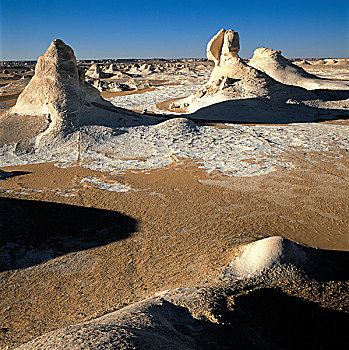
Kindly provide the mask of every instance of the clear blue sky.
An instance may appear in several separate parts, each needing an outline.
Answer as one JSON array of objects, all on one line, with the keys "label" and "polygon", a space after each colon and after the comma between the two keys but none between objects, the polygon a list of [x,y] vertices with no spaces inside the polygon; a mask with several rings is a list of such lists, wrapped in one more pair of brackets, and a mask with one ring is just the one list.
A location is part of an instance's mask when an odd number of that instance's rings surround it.
[{"label": "clear blue sky", "polygon": [[0,0],[0,60],[37,59],[47,48],[52,40],[60,38],[73,48],[79,59],[98,58],[161,57],[165,58],[186,57],[205,57],[205,48],[208,41],[220,28],[233,29],[239,31],[241,42],[241,57],[250,57],[254,49],[261,46],[282,50],[283,54],[288,57],[349,57],[348,1],[325,0],[284,0],[272,1],[256,0],[180,1],[146,1],[130,0],[120,1],[102,0],[98,1],[84,0]]}]

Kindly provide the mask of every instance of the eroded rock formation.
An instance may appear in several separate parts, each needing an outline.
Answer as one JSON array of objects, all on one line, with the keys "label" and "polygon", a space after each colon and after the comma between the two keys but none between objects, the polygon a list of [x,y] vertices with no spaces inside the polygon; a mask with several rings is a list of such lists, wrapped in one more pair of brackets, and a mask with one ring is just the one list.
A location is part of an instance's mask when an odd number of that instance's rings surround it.
[{"label": "eroded rock formation", "polygon": [[139,117],[135,113],[116,108],[112,104],[101,97],[98,90],[85,81],[84,72],[78,68],[73,49],[58,39],[52,42],[45,54],[39,57],[35,70],[35,74],[18,98],[16,103],[0,121],[0,144],[16,143],[35,138],[35,142],[29,141],[37,148],[43,137],[55,137],[73,132],[78,127],[92,124],[96,125],[113,126],[133,125]]},{"label": "eroded rock formation", "polygon": [[274,50],[263,47],[256,49],[252,58],[249,62],[249,65],[267,74],[274,79],[284,84],[302,87],[309,90],[321,89],[342,90],[349,90],[349,82],[333,81],[319,78],[316,76],[308,73],[302,68],[293,64],[282,55],[280,50]]},{"label": "eroded rock formation", "polygon": [[97,90],[85,82],[84,73],[78,69],[75,56],[73,50],[61,40],[58,39],[52,42],[45,54],[39,57],[35,70],[35,74],[29,83],[19,97],[15,106],[10,110],[10,114],[30,116],[47,116],[56,127],[60,128],[79,118],[79,113],[84,106],[90,106],[92,102],[103,102]]},{"label": "eroded rock formation", "polygon": [[[317,95],[298,86],[290,86],[292,82],[286,84],[277,80],[273,74],[269,75],[269,71],[260,69],[256,66],[252,66],[254,61],[249,65],[238,55],[240,47],[238,32],[232,30],[227,30],[221,29],[209,42],[207,46],[207,59],[214,61],[215,65],[209,80],[200,90],[188,97],[180,100],[173,104],[173,110],[180,109],[192,113],[192,117],[200,119],[221,120],[234,120],[264,122],[308,121],[315,120],[319,113],[318,108],[328,109],[336,107],[347,109],[347,105],[337,101],[346,98],[341,96],[336,97],[336,103],[327,103],[328,97],[323,100]],[[281,59],[279,51],[273,51],[273,55],[283,62],[283,67],[280,63],[276,69],[285,74],[285,81],[289,75],[292,80],[292,74],[298,76],[297,70],[304,72],[304,78],[308,74],[299,67],[291,65],[285,58]],[[292,72],[289,66],[294,67]],[[300,114],[302,119],[298,118]]]}]

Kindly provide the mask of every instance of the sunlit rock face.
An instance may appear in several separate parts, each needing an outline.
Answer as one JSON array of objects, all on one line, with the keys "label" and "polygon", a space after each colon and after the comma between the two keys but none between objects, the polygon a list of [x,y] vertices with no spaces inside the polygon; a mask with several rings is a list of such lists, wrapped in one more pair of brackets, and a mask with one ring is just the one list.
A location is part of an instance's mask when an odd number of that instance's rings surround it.
[{"label": "sunlit rock face", "polygon": [[91,102],[101,100],[101,98],[98,91],[84,81],[84,73],[78,69],[74,52],[71,47],[65,44],[62,40],[57,39],[51,43],[45,54],[39,57],[35,70],[35,74],[29,83],[19,97],[16,104],[10,111],[11,114],[34,116],[47,115],[54,125],[59,128],[77,118],[79,112],[83,106],[88,106]]},{"label": "sunlit rock face", "polygon": [[262,47],[255,50],[252,58],[249,62],[250,66],[264,72],[277,81],[287,85],[299,86],[309,90],[321,89],[342,90],[349,90],[349,81],[333,81],[319,78],[316,76],[307,72],[302,68],[292,63],[282,55],[280,50],[275,50],[263,47]]}]

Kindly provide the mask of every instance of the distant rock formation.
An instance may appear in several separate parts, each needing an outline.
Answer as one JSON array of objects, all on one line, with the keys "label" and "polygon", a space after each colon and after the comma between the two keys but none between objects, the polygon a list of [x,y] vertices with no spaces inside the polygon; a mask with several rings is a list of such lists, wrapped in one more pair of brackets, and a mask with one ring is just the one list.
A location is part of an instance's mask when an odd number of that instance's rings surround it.
[{"label": "distant rock formation", "polygon": [[107,75],[103,73],[101,67],[99,65],[95,64],[94,64],[87,70],[86,75],[89,77],[95,79],[100,79],[106,76]]},{"label": "distant rock formation", "polygon": [[321,59],[317,61],[315,61],[314,60],[313,65],[323,65],[327,63],[322,59]]},{"label": "distant rock formation", "polygon": [[31,78],[30,76],[25,77],[24,75],[22,78],[14,81],[4,86],[0,87],[0,92],[2,93],[6,93],[19,91],[24,89],[25,87],[29,82]]},{"label": "distant rock formation", "polygon": [[116,64],[113,64],[113,63],[108,67],[109,68],[105,70],[105,73],[114,73],[118,72],[118,70]]},{"label": "distant rock formation", "polygon": [[337,60],[335,59],[327,59],[325,61],[327,66],[328,65],[333,65],[337,64]]},{"label": "distant rock formation", "polygon": [[316,76],[308,73],[302,68],[293,64],[282,55],[280,50],[274,50],[263,47],[255,50],[253,57],[249,62],[249,65],[267,74],[274,79],[284,84],[302,87],[309,90],[321,89],[342,90],[349,90],[349,82],[341,82],[328,80],[319,78]]}]

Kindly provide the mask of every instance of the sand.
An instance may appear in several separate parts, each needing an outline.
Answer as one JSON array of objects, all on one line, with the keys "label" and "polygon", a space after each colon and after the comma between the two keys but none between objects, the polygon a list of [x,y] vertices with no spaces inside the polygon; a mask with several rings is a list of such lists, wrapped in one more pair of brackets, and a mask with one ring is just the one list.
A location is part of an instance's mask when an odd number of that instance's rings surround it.
[{"label": "sand", "polygon": [[[7,330],[2,344],[14,344],[27,341],[38,335],[58,327],[91,319],[147,297],[158,291],[181,286],[205,285],[231,261],[235,247],[239,244],[278,234],[307,246],[328,249],[349,249],[347,229],[348,187],[345,172],[349,164],[347,158],[330,159],[323,154],[300,152],[291,156],[296,165],[295,169],[278,171],[263,176],[243,178],[227,177],[218,173],[209,175],[188,159],[162,169],[139,171],[113,175],[80,167],[59,168],[52,163],[36,164],[2,168],[7,171],[20,171],[24,173],[1,182],[2,200],[8,209],[4,213],[10,232],[23,230],[27,219],[32,216],[32,235],[42,212],[49,216],[53,210],[58,213],[38,228],[46,235],[65,212],[67,205],[98,209],[123,216],[131,231],[121,239],[106,237],[104,241],[92,242],[88,250],[83,245],[57,249],[49,242],[33,249],[20,242],[25,248],[12,247],[10,254],[20,254],[12,267],[22,269],[5,271],[1,275],[2,323]],[[97,178],[106,183],[113,181],[131,188],[126,192],[111,192],[80,180],[89,177]],[[39,201],[40,207],[32,210],[24,209],[29,200]],[[69,239],[69,223],[61,234]],[[83,225],[84,215],[77,218],[78,228]],[[50,208],[51,203],[60,203],[62,208]],[[18,209],[21,219],[18,223]]]},{"label": "sand", "polygon": [[5,93],[0,95],[0,116],[4,113],[11,107],[15,105],[18,97],[21,92],[22,91],[17,91],[19,92],[13,92]]}]

